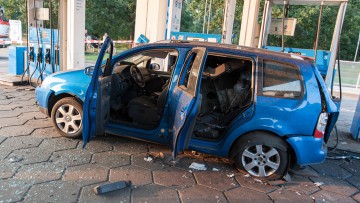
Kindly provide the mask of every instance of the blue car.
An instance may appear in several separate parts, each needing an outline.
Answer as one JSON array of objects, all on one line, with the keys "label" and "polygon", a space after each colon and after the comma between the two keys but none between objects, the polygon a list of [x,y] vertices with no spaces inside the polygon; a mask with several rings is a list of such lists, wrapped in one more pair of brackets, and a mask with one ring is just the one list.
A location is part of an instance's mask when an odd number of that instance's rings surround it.
[{"label": "blue car", "polygon": [[175,157],[184,150],[192,150],[233,159],[238,170],[246,172],[255,177],[272,180],[282,177],[290,167],[319,163],[325,160],[327,152],[326,143],[339,115],[340,101],[329,93],[323,79],[312,60],[304,57],[254,48],[203,42],[175,41],[165,41],[139,46],[112,57],[113,43],[108,37],[105,41],[95,66],[79,70],[59,73],[48,76],[36,91],[36,97],[41,111],[50,116],[55,128],[61,135],[71,138],[83,137],[84,146],[92,139],[105,133],[169,145]]}]

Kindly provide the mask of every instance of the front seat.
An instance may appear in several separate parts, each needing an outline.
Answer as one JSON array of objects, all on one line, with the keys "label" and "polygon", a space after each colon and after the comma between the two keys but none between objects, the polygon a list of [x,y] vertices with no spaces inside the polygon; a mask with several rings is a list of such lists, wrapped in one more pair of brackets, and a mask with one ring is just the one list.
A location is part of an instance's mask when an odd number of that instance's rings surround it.
[{"label": "front seat", "polygon": [[132,119],[133,123],[137,125],[142,128],[149,129],[154,129],[159,124],[165,104],[169,88],[168,84],[162,91],[157,99],[157,100],[152,99],[151,97],[143,96],[135,98],[130,101],[128,105],[128,114],[131,119]]}]

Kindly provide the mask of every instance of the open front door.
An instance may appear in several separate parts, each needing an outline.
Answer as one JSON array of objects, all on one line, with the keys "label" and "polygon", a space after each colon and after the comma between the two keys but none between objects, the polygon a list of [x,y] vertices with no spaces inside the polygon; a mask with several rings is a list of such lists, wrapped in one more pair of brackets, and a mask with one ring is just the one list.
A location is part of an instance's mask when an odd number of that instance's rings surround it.
[{"label": "open front door", "polygon": [[111,82],[111,73],[107,74],[111,68],[112,53],[113,47],[113,43],[109,37],[105,41],[102,47],[92,74],[92,78],[86,93],[83,110],[83,130],[82,134],[83,138],[83,148],[93,138],[104,133],[104,129],[109,116],[110,104]]},{"label": "open front door", "polygon": [[205,63],[206,59],[207,52],[205,48],[193,48],[191,52],[188,56],[185,62],[178,84],[174,89],[171,96],[170,112],[170,116],[172,123],[169,124],[173,126],[172,133],[173,131],[173,145],[172,143],[173,157],[175,158],[178,154],[180,152],[186,149],[192,134],[193,128],[195,124],[196,118],[199,112],[201,103],[201,96],[199,92],[201,80],[202,70]]}]

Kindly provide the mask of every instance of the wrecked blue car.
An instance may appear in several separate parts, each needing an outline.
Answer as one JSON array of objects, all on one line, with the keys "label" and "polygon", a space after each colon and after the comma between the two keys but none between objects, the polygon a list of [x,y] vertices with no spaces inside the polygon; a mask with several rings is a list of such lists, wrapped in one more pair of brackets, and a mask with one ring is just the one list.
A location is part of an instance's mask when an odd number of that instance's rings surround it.
[{"label": "wrecked blue car", "polygon": [[139,46],[112,57],[113,42],[108,38],[105,42],[95,66],[80,70],[54,74],[46,78],[42,84],[36,91],[36,95],[40,110],[50,116],[55,128],[61,135],[72,138],[83,136],[84,145],[92,139],[105,133],[157,143],[165,144],[171,147],[174,157],[184,150],[192,150],[233,159],[237,168],[253,176],[268,179],[277,179],[283,176],[290,166],[305,165],[322,162],[327,154],[326,144],[339,114],[339,101],[329,93],[320,74],[312,60],[297,55],[274,52],[260,49],[204,42],[174,41],[166,41]]}]

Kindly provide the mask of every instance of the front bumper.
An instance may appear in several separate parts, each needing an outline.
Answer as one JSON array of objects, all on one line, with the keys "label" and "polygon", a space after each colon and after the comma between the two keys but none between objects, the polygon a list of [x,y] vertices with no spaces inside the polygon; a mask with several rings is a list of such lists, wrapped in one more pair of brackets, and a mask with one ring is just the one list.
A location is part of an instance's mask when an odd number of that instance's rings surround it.
[{"label": "front bumper", "polygon": [[52,92],[52,91],[46,88],[38,87],[37,87],[35,91],[36,96],[36,100],[39,106],[39,108],[40,112],[45,113],[43,114],[49,115],[48,108],[48,101],[50,96]]},{"label": "front bumper", "polygon": [[315,138],[311,136],[299,136],[297,137],[291,137],[287,139],[287,141],[292,147],[296,155],[297,159],[297,164],[300,165],[306,165],[320,163],[324,161],[326,157],[327,153],[327,147],[323,140],[319,138]]}]

